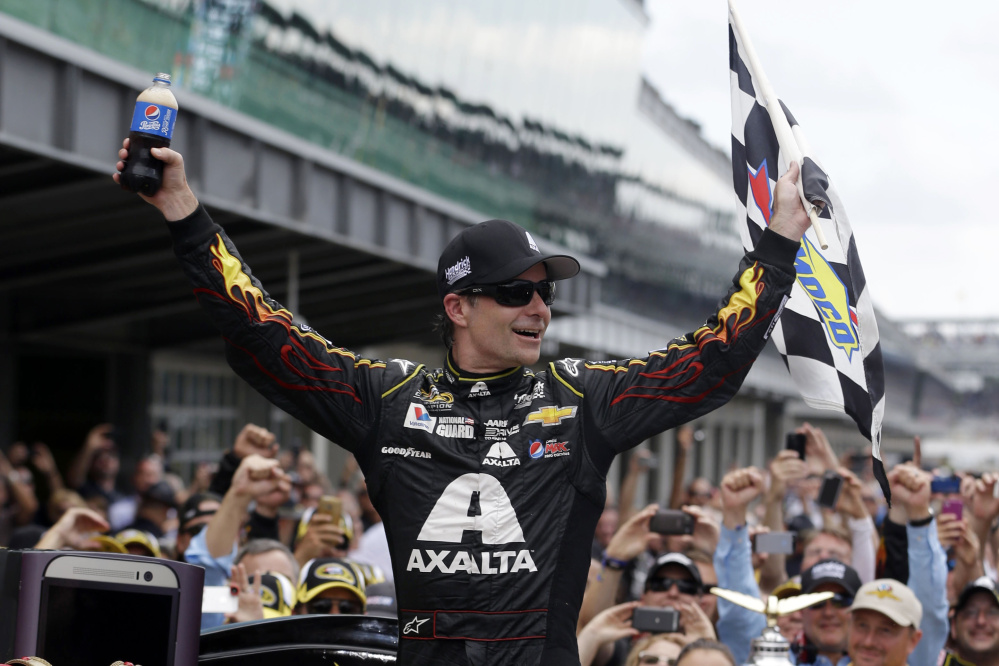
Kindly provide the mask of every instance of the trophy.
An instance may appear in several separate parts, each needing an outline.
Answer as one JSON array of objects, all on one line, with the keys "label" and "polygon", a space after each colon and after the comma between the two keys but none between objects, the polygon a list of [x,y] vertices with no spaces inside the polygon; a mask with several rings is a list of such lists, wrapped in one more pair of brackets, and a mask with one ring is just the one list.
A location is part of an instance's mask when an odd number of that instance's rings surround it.
[{"label": "trophy", "polygon": [[835,593],[825,592],[802,594],[782,599],[770,595],[765,602],[760,598],[716,587],[712,587],[710,593],[746,609],[766,615],[767,624],[760,636],[752,640],[749,660],[746,666],[793,666],[789,658],[789,645],[776,626],[777,618],[803,609],[833,597]]}]

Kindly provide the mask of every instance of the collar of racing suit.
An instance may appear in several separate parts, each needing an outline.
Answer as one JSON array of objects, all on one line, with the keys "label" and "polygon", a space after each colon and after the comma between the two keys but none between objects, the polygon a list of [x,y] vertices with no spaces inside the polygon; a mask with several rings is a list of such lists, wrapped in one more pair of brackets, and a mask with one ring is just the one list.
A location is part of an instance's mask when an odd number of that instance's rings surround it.
[{"label": "collar of racing suit", "polygon": [[457,364],[449,350],[446,361],[446,366],[443,370],[441,381],[449,385],[456,397],[469,398],[500,394],[519,386],[525,375],[533,376],[531,370],[522,366],[518,366],[495,373],[487,374],[478,374],[462,370]]}]

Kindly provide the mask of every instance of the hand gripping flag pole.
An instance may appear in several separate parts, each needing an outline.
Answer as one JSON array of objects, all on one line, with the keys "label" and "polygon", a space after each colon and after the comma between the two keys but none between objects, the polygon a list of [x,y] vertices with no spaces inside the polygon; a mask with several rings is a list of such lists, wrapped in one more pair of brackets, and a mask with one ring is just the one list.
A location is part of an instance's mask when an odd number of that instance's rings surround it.
[{"label": "hand gripping flag pole", "polygon": [[[753,249],[770,220],[773,189],[779,176],[780,165],[800,164],[799,192],[814,229],[803,238],[795,263],[797,277],[789,300],[771,335],[799,392],[808,406],[847,413],[856,422],[862,434],[871,441],[874,473],[890,503],[890,491],[880,453],[881,427],[884,411],[884,368],[875,313],[850,224],[841,201],[829,176],[819,166],[797,121],[771,89],[734,6],[734,0],[729,0],[730,24],[730,60],[732,92],[732,150],[734,187],[745,212],[746,224],[740,227],[745,249]],[[822,233],[819,217],[834,234],[827,240]]]},{"label": "hand gripping flag pole", "polygon": [[[769,115],[781,149],[788,163],[794,162],[801,166],[804,174],[803,159],[803,152],[796,141],[796,137],[784,113],[783,105],[777,97],[760,65],[754,49],[743,26],[733,0],[729,0],[730,21],[733,28],[740,37],[747,65],[754,83],[758,88],[763,104]],[[803,177],[799,177],[797,184],[799,194],[803,207],[807,211],[821,249],[828,250],[828,244],[819,220],[819,203],[825,205],[824,201],[810,201],[806,196]]]}]

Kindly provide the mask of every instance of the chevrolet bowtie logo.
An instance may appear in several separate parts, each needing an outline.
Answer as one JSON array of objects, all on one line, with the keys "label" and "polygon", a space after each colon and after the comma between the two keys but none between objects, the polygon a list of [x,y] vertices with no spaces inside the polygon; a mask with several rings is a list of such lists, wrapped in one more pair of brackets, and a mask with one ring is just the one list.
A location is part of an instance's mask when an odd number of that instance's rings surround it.
[{"label": "chevrolet bowtie logo", "polygon": [[533,412],[529,413],[525,419],[524,425],[536,422],[540,422],[543,426],[550,426],[560,424],[563,419],[573,418],[578,407],[565,407],[549,406]]}]

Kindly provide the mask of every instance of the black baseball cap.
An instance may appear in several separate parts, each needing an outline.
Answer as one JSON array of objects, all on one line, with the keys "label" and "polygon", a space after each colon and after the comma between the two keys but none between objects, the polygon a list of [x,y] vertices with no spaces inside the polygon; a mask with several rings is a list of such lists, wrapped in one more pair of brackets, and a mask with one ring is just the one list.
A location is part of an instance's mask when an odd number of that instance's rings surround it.
[{"label": "black baseball cap", "polygon": [[659,570],[669,565],[677,565],[687,570],[691,575],[693,580],[699,585],[703,585],[703,581],[699,570],[694,561],[682,553],[674,552],[670,552],[659,557],[648,572],[647,581],[655,578]]},{"label": "black baseball cap", "polygon": [[177,508],[176,494],[172,486],[166,480],[161,480],[149,487],[146,491],[140,495],[143,500],[159,502],[172,508]]},{"label": "black baseball cap", "polygon": [[[200,517],[214,515],[217,509],[217,505],[221,503],[222,498],[214,492],[201,492],[191,495],[184,503],[180,512],[180,528],[183,529],[190,521]],[[214,502],[216,505],[204,510],[201,505],[206,502]]]},{"label": "black baseball cap", "polygon": [[561,280],[573,277],[579,272],[580,266],[577,260],[567,255],[548,255],[541,252],[531,234],[520,226],[505,220],[495,219],[483,222],[464,229],[447,244],[440,257],[437,272],[438,293],[441,299],[447,294],[475,285],[486,285],[499,284],[513,279],[538,263],[545,263],[548,280]]},{"label": "black baseball cap", "polygon": [[982,576],[967,585],[961,593],[954,608],[959,611],[967,604],[973,594],[980,592],[986,592],[990,594],[999,607],[999,590],[995,581],[987,576]]},{"label": "black baseball cap", "polygon": [[841,586],[849,596],[854,597],[862,585],[858,573],[850,566],[833,559],[826,559],[817,563],[803,573],[801,577],[801,587],[803,593],[810,593],[823,584],[835,584]]}]

